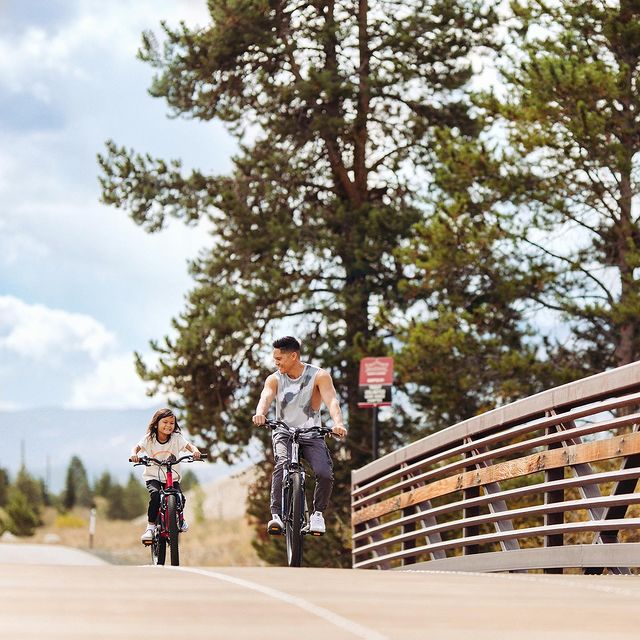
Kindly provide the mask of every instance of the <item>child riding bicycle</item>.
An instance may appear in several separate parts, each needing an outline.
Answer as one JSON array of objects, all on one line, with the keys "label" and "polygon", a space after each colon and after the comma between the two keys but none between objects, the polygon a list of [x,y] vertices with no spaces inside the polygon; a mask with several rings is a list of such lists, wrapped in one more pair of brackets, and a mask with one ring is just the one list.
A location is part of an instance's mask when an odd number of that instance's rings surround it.
[{"label": "child riding bicycle", "polygon": [[[177,458],[181,451],[185,450],[191,453],[196,460],[200,459],[201,453],[195,446],[186,440],[180,432],[180,427],[172,410],[168,408],[164,408],[155,412],[147,428],[146,436],[132,448],[130,461],[136,462],[140,460],[138,453],[142,451],[148,456],[161,460],[165,460],[172,455]],[[150,542],[153,538],[153,534],[160,504],[160,492],[166,480],[161,475],[160,467],[153,465],[144,467],[143,475],[149,493],[148,524],[140,539],[143,544]],[[173,470],[177,477],[177,481],[174,481],[174,487],[180,490],[179,479],[180,481],[179,465],[174,465]],[[189,528],[185,520],[181,525],[181,531],[184,532]],[[181,491],[183,506],[185,501]]]},{"label": "child riding bicycle", "polygon": [[[321,426],[320,407],[324,401],[334,422],[332,432],[341,438],[346,436],[341,410],[331,376],[328,371],[300,361],[300,344],[294,337],[286,336],[275,341],[273,355],[277,370],[267,377],[252,422],[258,426],[266,424],[266,415],[273,400],[276,399],[276,419],[283,421],[292,427],[304,427]],[[309,532],[322,535],[326,530],[323,514],[328,504],[333,484],[333,469],[330,454],[323,437],[316,434],[300,437],[300,452],[310,465],[316,477],[316,483]],[[271,518],[266,529],[270,535],[282,535],[284,525],[282,518],[282,492],[283,470],[290,453],[290,433],[284,429],[274,429],[272,436],[275,464],[272,478],[271,495]]]}]

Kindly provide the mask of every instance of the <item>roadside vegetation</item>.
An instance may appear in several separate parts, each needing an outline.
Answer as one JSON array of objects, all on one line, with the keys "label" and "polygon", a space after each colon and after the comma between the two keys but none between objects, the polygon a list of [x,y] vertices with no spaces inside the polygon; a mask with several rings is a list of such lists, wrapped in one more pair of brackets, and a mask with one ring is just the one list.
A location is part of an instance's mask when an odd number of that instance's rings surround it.
[{"label": "roadside vegetation", "polygon": [[[30,542],[62,544],[91,551],[109,561],[121,564],[144,564],[149,562],[149,551],[139,543],[139,537],[146,520],[148,494],[142,482],[132,473],[124,484],[119,483],[106,471],[91,482],[81,459],[75,455],[70,461],[66,475],[65,487],[58,495],[48,492],[44,480],[34,477],[23,466],[13,479],[6,470],[0,468],[0,535],[9,532],[8,539],[16,538]],[[222,507],[214,513],[207,513],[204,508],[204,493],[194,473],[188,470],[183,475],[182,485],[187,495],[187,514],[190,525],[189,533],[181,537],[181,556],[183,564],[207,566],[224,566],[259,565],[260,561],[251,544],[253,531],[245,517],[217,517],[222,511]],[[89,525],[93,508],[96,532],[90,537]]]}]

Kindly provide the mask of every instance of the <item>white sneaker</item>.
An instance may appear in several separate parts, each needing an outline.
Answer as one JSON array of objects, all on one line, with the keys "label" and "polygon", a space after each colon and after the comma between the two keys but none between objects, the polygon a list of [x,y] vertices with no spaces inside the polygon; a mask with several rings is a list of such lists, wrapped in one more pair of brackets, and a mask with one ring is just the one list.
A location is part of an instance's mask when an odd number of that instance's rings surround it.
[{"label": "white sneaker", "polygon": [[325,523],[322,512],[316,510],[310,517],[309,531],[311,534],[320,535],[324,534],[326,532],[326,528]]},{"label": "white sneaker", "polygon": [[269,522],[267,528],[268,534],[273,535],[282,535],[284,530],[284,526],[283,522],[281,518],[278,514],[272,514],[272,518]]},{"label": "white sneaker", "polygon": [[180,528],[180,532],[186,532],[189,528],[189,526],[186,520],[183,519],[183,520],[182,524]]},{"label": "white sneaker", "polygon": [[141,537],[141,542],[144,543],[148,543],[152,542],[153,538],[154,530],[154,526],[149,525],[144,532]]}]

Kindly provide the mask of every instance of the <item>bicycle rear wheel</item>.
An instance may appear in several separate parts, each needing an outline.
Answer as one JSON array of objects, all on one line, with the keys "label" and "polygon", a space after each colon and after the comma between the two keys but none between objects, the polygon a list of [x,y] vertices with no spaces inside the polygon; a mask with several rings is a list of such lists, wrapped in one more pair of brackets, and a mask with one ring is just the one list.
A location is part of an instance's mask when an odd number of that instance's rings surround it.
[{"label": "bicycle rear wheel", "polygon": [[290,488],[287,519],[286,526],[286,537],[287,557],[288,565],[292,567],[298,567],[302,565],[303,551],[303,539],[302,530],[304,515],[304,489],[300,472],[292,472],[290,475]]},{"label": "bicycle rear wheel", "polygon": [[169,535],[169,539],[171,562],[171,566],[178,566],[179,564],[178,522],[177,499],[175,495],[169,495],[167,498],[167,515]]}]

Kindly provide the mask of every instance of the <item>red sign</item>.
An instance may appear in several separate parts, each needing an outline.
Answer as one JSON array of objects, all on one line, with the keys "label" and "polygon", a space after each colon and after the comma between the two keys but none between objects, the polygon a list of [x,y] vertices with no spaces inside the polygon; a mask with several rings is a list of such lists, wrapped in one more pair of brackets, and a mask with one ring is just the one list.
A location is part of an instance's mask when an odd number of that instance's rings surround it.
[{"label": "red sign", "polygon": [[360,361],[359,385],[391,385],[393,382],[393,358],[389,357],[366,357]]},{"label": "red sign", "polygon": [[391,391],[393,380],[393,358],[389,357],[369,357],[362,359],[360,364],[359,385],[359,397],[358,407],[362,408],[384,406],[391,405]]}]

